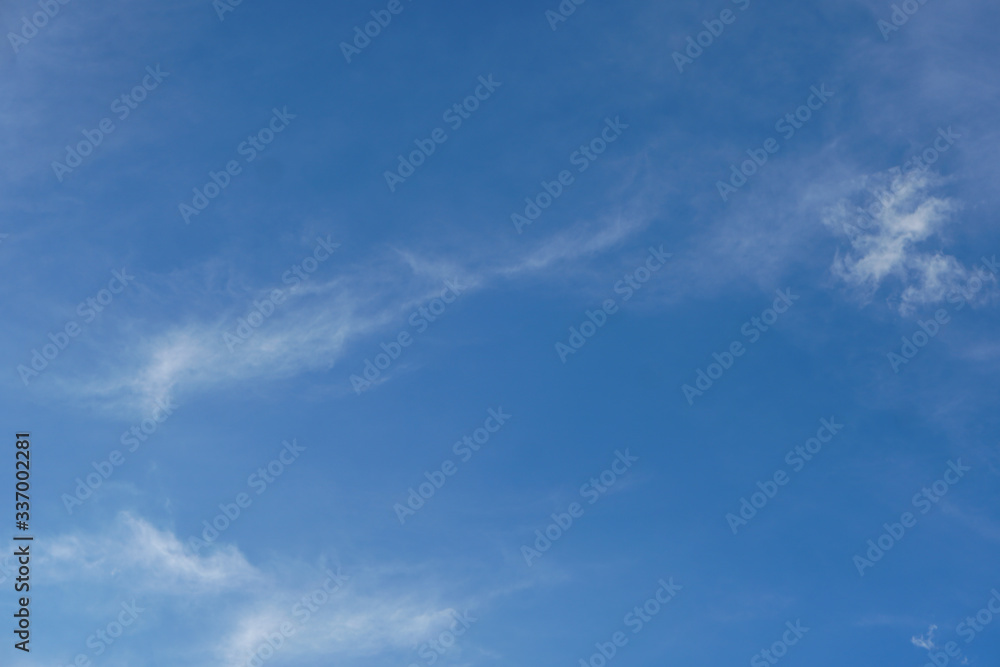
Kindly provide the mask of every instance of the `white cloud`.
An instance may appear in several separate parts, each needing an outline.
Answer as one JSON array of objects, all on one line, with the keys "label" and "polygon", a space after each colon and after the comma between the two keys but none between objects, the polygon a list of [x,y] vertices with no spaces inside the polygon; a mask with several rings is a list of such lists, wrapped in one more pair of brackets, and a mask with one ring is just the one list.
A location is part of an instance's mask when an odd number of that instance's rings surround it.
[{"label": "white cloud", "polygon": [[158,529],[144,520],[123,511],[107,532],[98,535],[74,534],[51,539],[45,556],[54,562],[46,569],[67,580],[100,582],[113,580],[128,584],[130,590],[189,595],[212,593],[235,588],[260,580],[260,575],[235,548],[230,546],[217,548],[207,555],[194,554],[171,532]]},{"label": "white cloud", "polygon": [[328,601],[320,605],[313,603],[312,610],[307,617],[308,606],[300,604],[302,596],[310,592],[303,590],[293,595],[290,591],[284,591],[253,608],[249,608],[234,622],[232,632],[219,642],[217,651],[221,662],[232,667],[244,665],[250,655],[261,647],[269,636],[273,638],[283,623],[291,625],[293,632],[280,651],[283,655],[314,658],[327,657],[346,659],[394,653],[400,661],[418,645],[438,636],[454,624],[459,611],[425,596],[411,596],[399,590],[367,595],[354,592],[348,583],[348,589],[334,592]]},{"label": "white cloud", "polygon": [[[182,393],[196,394],[208,389],[258,379],[278,379],[313,370],[329,369],[340,360],[348,343],[397,321],[444,289],[444,280],[457,280],[459,284],[473,289],[478,280],[446,264],[424,261],[399,253],[400,260],[384,259],[362,267],[348,267],[337,277],[324,281],[317,277],[290,288],[275,280],[249,293],[213,295],[185,295],[181,312],[160,331],[149,331],[155,324],[135,321],[122,335],[121,347],[114,345],[96,352],[102,358],[114,350],[114,360],[106,360],[101,368],[60,380],[62,392],[74,398],[108,407],[113,410],[148,416],[156,405]],[[267,299],[274,288],[282,288],[286,297],[259,326],[252,328],[252,335],[228,348],[223,334],[235,335],[237,324],[254,309],[254,302]]]},{"label": "white cloud", "polygon": [[625,216],[617,215],[605,220],[575,224],[567,229],[555,233],[540,243],[532,250],[501,267],[497,271],[500,275],[510,276],[541,271],[549,268],[553,265],[599,254],[619,244],[645,227],[648,221],[645,216]]},{"label": "white cloud", "polygon": [[[585,260],[613,247],[645,226],[644,219],[620,218],[581,223],[525,248],[519,245],[495,258],[479,261],[429,257],[402,250],[361,265],[335,267],[336,277],[325,281],[315,277],[290,289],[275,280],[248,294],[223,293],[226,303],[205,307],[209,296],[186,297],[181,315],[186,321],[143,337],[143,322],[129,327],[123,349],[114,346],[114,361],[60,381],[62,391],[71,397],[115,410],[148,416],[156,406],[182,393],[194,394],[221,386],[253,380],[279,379],[314,370],[328,370],[341,361],[349,344],[395,325],[403,328],[410,313],[440,294],[449,280],[464,288],[462,299],[477,289],[500,280],[542,274],[558,266],[563,271],[568,262]],[[265,299],[274,287],[284,288],[288,298],[231,353],[223,339],[225,333],[233,334],[239,318],[247,317],[255,300]],[[171,282],[183,284],[189,292],[198,288],[187,279],[174,275]],[[229,269],[213,261],[211,271],[225,273]],[[156,284],[156,277],[146,277],[147,284]],[[204,266],[191,271],[200,274]]]},{"label": "white cloud", "polygon": [[937,625],[931,625],[929,628],[926,636],[915,637],[911,637],[911,643],[915,646],[927,650],[931,650],[936,648],[933,639],[934,634],[937,629]]},{"label": "white cloud", "polygon": [[[141,607],[163,613],[172,608],[215,610],[204,636],[189,639],[201,645],[206,664],[243,666],[249,656],[286,623],[294,629],[279,651],[284,655],[310,659],[334,657],[345,659],[386,654],[402,662],[418,645],[434,638],[457,623],[458,616],[476,623],[475,609],[497,594],[508,594],[507,590],[449,594],[449,585],[415,566],[313,567],[299,563],[274,562],[269,569],[255,566],[233,545],[216,544],[199,554],[193,553],[172,531],[156,527],[146,520],[123,511],[113,524],[95,533],[75,533],[49,538],[42,568],[50,579],[77,592],[93,586],[117,599],[139,598]],[[449,650],[460,654],[459,645]]]},{"label": "white cloud", "polygon": [[837,230],[845,232],[851,238],[851,251],[836,256],[831,271],[858,292],[863,301],[869,302],[883,285],[893,279],[897,287],[900,313],[909,314],[918,305],[940,303],[950,293],[961,288],[972,274],[958,259],[927,247],[934,243],[943,244],[945,227],[958,207],[955,202],[930,195],[929,191],[935,183],[930,174],[912,171],[905,174],[882,175],[866,179],[865,194],[872,200],[865,210],[849,210],[848,203],[842,203],[828,213],[825,223]]},{"label": "white cloud", "polygon": [[[140,517],[122,512],[113,525],[97,534],[74,533],[49,539],[44,570],[61,583],[72,583],[75,588],[94,584],[104,591],[139,597],[146,608],[164,610],[173,606],[189,607],[193,602],[216,609],[223,635],[205,636],[206,650],[214,652],[225,665],[243,665],[248,655],[285,623],[291,624],[295,631],[281,653],[316,658],[335,655],[342,658],[411,652],[417,644],[435,637],[454,623],[456,615],[478,603],[469,598],[460,605],[441,601],[443,587],[417,577],[415,583],[399,584],[399,579],[412,578],[413,571],[369,566],[350,571],[335,567],[321,571],[301,564],[283,565],[286,582],[250,564],[236,546],[216,545],[208,552],[193,554],[172,531],[159,529]],[[312,595],[321,590],[330,592],[319,599]],[[303,604],[308,595],[313,602]]]}]

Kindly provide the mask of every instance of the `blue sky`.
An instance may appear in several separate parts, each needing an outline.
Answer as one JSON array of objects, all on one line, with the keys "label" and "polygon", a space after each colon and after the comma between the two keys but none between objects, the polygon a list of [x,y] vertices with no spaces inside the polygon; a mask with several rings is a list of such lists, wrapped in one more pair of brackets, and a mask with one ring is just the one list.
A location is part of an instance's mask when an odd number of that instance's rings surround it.
[{"label": "blue sky", "polygon": [[[1000,235],[997,225],[997,7],[977,2],[697,2],[448,4],[423,1],[280,4],[186,0],[167,4],[16,0],[0,8],[7,43],[0,50],[4,284],[2,404],[8,433],[32,432],[32,654],[4,646],[4,665],[581,665],[994,665],[1000,655],[997,501]],[[0,559],[6,609],[15,604],[9,560]]]}]

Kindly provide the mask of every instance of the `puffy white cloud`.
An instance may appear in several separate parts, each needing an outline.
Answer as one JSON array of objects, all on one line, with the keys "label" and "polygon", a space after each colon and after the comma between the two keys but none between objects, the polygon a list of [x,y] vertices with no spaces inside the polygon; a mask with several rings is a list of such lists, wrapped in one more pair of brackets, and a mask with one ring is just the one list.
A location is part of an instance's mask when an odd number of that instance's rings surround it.
[{"label": "puffy white cloud", "polygon": [[943,245],[945,228],[958,206],[955,202],[929,194],[935,183],[931,174],[914,170],[907,173],[884,174],[864,180],[865,195],[872,201],[866,208],[856,207],[851,211],[845,202],[829,211],[825,223],[850,237],[851,250],[836,255],[832,267],[832,273],[857,291],[863,301],[869,302],[883,285],[895,280],[900,313],[909,314],[919,305],[939,303],[950,293],[961,289],[973,273],[958,260],[936,249],[933,244]]}]

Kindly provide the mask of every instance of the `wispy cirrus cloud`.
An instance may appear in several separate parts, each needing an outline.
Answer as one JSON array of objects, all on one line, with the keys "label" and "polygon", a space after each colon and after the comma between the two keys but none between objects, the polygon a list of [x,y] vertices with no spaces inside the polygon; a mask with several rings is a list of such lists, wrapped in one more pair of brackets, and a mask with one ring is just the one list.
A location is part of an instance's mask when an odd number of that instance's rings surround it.
[{"label": "wispy cirrus cloud", "polygon": [[[101,360],[100,369],[66,375],[57,380],[60,392],[71,399],[120,412],[145,415],[171,398],[254,379],[283,379],[305,372],[331,370],[348,354],[351,345],[394,325],[401,326],[412,311],[440,294],[447,280],[462,286],[463,295],[510,280],[547,275],[554,270],[585,264],[644,229],[649,220],[640,215],[583,221],[532,244],[507,248],[496,256],[469,260],[399,249],[363,261],[322,268],[336,274],[326,279],[315,277],[289,288],[277,281],[254,287],[234,288],[230,268],[214,259],[209,267],[194,267],[187,272],[199,274],[197,281],[214,284],[225,283],[229,286],[212,294],[195,296],[195,286],[189,285],[180,296],[172,284],[191,282],[189,276],[172,274],[169,286],[164,279],[149,275],[141,277],[154,297],[158,290],[181,299],[180,310],[165,330],[154,331],[155,323],[130,320],[119,333],[120,347],[94,351]],[[248,337],[228,346],[225,335],[233,336],[238,323],[252,311],[254,302],[265,298],[278,286],[287,296]],[[344,260],[339,255],[327,261],[332,265]],[[207,273],[228,275],[224,280],[203,274]]]},{"label": "wispy cirrus cloud", "polygon": [[132,591],[178,595],[196,595],[217,593],[260,581],[261,575],[235,547],[227,546],[221,547],[204,556],[192,553],[172,532],[159,529],[147,521],[128,512],[122,512],[103,533],[73,533],[52,538],[43,558],[50,561],[49,571],[61,579],[98,582],[115,580]]},{"label": "wispy cirrus cloud", "polygon": [[[293,629],[284,642],[281,653],[301,659],[389,656],[401,661],[423,642],[436,638],[462,617],[475,623],[478,608],[495,596],[488,587],[475,593],[454,593],[433,571],[410,566],[368,564],[362,567],[345,568],[322,559],[319,567],[285,563],[264,567],[252,564],[236,546],[220,543],[196,554],[173,532],[132,513],[121,512],[112,524],[91,532],[77,531],[51,538],[43,559],[46,570],[57,581],[73,581],[77,587],[98,586],[106,595],[140,599],[140,606],[158,615],[191,605],[210,605],[217,613],[210,632],[191,638],[192,644],[202,644],[203,664],[245,665],[249,657],[283,626]],[[495,594],[506,595],[510,589],[500,586]]]}]

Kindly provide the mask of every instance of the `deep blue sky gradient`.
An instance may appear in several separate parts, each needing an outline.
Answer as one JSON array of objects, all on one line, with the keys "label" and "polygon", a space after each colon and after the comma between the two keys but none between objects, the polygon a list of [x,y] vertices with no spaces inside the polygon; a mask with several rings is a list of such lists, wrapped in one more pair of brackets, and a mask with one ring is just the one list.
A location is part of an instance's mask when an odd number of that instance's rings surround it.
[{"label": "deep blue sky gradient", "polygon": [[[945,296],[967,292],[977,263],[997,255],[997,8],[983,3],[930,0],[886,41],[876,23],[892,14],[890,3],[866,0],[795,3],[584,3],[554,31],[545,17],[555,2],[457,3],[403,0],[404,10],[348,65],[338,46],[386,3],[243,3],[221,21],[209,0],[151,4],[69,2],[18,51],[1,44],[4,223],[3,424],[33,434],[34,632],[30,657],[4,645],[4,665],[69,665],[81,654],[97,665],[243,665],[302,597],[322,586],[330,569],[351,577],[265,664],[427,665],[426,644],[451,626],[453,610],[478,619],[437,665],[578,665],[621,630],[629,639],[608,664],[746,665],[797,620],[810,629],[780,662],[789,665],[871,664],[918,667],[954,640],[969,665],[993,665],[1000,654],[1000,629],[994,623],[967,644],[956,628],[1000,587],[997,494],[997,283],[991,278],[958,309]],[[835,94],[726,202],[716,187],[822,84]],[[780,469],[791,479],[735,536],[724,518]],[[907,510],[917,525],[861,577],[853,559]],[[392,193],[383,173],[440,126],[449,137]],[[235,158],[243,171],[188,225],[177,208]],[[393,507],[449,459],[458,471],[402,526]],[[86,327],[26,386],[17,370],[71,320]],[[61,182],[51,165],[108,116],[117,128]],[[575,181],[520,234],[510,217],[567,168]],[[747,350],[692,406],[681,390],[736,340]],[[942,307],[952,319],[895,374],[887,357]],[[842,224],[894,185],[895,209],[853,245]],[[414,338],[373,386],[358,395],[350,382],[403,330]],[[521,550],[575,501],[585,513],[529,567]],[[608,298],[619,310],[563,364],[555,348]],[[253,500],[211,546],[194,552],[188,541],[242,492]],[[673,55],[727,7],[737,18],[679,73]],[[146,610],[101,656],[86,641],[133,599]],[[958,460],[973,468],[925,515],[910,500]],[[82,505],[67,510],[66,495],[116,449],[126,460]],[[275,288],[286,298],[234,353],[222,341]],[[798,473],[784,459],[831,417],[845,427]],[[891,170],[924,151],[949,126],[959,137],[928,170],[893,181]],[[296,117],[252,163],[238,153],[239,144],[266,126],[276,107]],[[629,126],[582,174],[569,161],[611,118]],[[125,267],[136,279],[89,324],[76,309]],[[123,121],[109,107],[157,65],[170,75]],[[669,579],[684,587],[637,635],[623,621]],[[455,131],[441,117],[491,74],[502,85]],[[500,407],[512,416],[467,463],[452,448]],[[626,450],[640,459],[591,506],[579,491]],[[627,302],[614,286],[645,263],[651,245],[673,255]],[[247,482],[293,439],[306,450],[258,495]],[[740,329],[772,305],[780,288],[799,299],[752,345]],[[177,407],[136,452],[127,452],[120,435],[153,416],[157,400]],[[448,279],[467,289],[423,332],[409,318],[441,293]],[[303,282],[281,280],[327,236],[340,247]],[[3,32],[17,31],[38,4],[19,0],[0,9]]]}]

